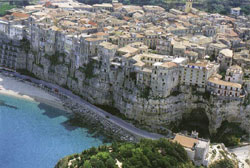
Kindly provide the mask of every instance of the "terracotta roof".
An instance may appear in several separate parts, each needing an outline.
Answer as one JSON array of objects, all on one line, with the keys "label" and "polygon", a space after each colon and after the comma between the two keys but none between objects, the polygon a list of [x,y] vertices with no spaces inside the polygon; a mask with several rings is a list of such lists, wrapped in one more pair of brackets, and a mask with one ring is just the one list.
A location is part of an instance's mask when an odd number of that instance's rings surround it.
[{"label": "terracotta roof", "polygon": [[45,7],[49,7],[53,4],[49,1],[48,1],[45,3]]},{"label": "terracotta roof", "polygon": [[211,83],[213,83],[219,85],[227,86],[231,87],[240,88],[241,90],[242,85],[238,83],[229,82],[221,80],[214,76],[211,77],[207,80]]},{"label": "terracotta roof", "polygon": [[94,34],[97,36],[107,36],[109,34],[107,33],[102,32],[98,32]]},{"label": "terracotta roof", "polygon": [[29,14],[16,12],[13,12],[11,15],[15,17],[21,18],[25,18],[29,17]]},{"label": "terracotta roof", "polygon": [[93,26],[97,26],[97,23],[93,22],[94,21],[90,21],[87,23]]},{"label": "terracotta roof", "polygon": [[199,141],[196,139],[185,136],[184,135],[176,134],[176,135],[173,141],[176,142],[180,143],[183,147],[190,148],[190,149],[194,147],[194,145],[198,143]]},{"label": "terracotta roof", "polygon": [[85,40],[90,42],[92,41],[96,41],[105,40],[103,38],[86,38]]},{"label": "terracotta roof", "polygon": [[123,19],[126,21],[130,20],[132,18],[124,16]]},{"label": "terracotta roof", "polygon": [[176,63],[172,62],[164,62],[164,63],[160,65],[163,67],[172,68],[173,67],[177,67],[178,65]]},{"label": "terracotta roof", "polygon": [[127,46],[123,47],[118,50],[119,52],[128,53],[133,53],[138,51],[139,50],[135,48],[130,46]]},{"label": "terracotta roof", "polygon": [[79,30],[83,30],[81,31],[88,29],[84,27],[80,27]]}]

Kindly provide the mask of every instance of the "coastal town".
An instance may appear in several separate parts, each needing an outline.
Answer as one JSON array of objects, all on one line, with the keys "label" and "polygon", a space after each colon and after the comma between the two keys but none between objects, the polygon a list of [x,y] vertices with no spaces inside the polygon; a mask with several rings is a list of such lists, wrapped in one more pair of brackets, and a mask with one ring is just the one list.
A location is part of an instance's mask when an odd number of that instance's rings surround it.
[{"label": "coastal town", "polygon": [[[73,2],[55,1],[55,3],[50,2],[40,5],[28,6],[22,9],[12,9],[10,14],[0,18],[0,31],[6,35],[10,41],[16,42],[24,39],[29,41],[33,52],[37,52],[36,64],[43,66],[41,57],[60,53],[64,54],[72,72],[94,61],[100,63],[100,70],[104,73],[115,73],[121,67],[126,75],[135,72],[136,84],[142,87],[151,87],[153,96],[166,97],[179,85],[192,85],[203,91],[207,90],[214,95],[240,99],[244,99],[250,90],[249,72],[250,62],[249,50],[250,39],[249,20],[232,9],[232,13],[236,18],[214,14],[209,14],[192,8],[192,1],[188,1],[183,11],[172,9],[168,12],[157,6],[127,6],[115,1],[111,4],[97,4],[92,6]],[[1,66],[13,69],[24,69],[29,60],[21,56],[17,46],[8,47],[4,38],[2,44]],[[113,85],[118,85],[114,81]]]},{"label": "coastal town", "polygon": [[[249,134],[250,126],[250,18],[242,15],[239,8],[232,8],[230,16],[208,13],[199,10],[192,7],[193,0],[188,0],[183,7],[166,11],[163,7],[144,5],[146,6],[124,5],[117,0],[108,3],[89,5],[70,0],[55,0],[51,1],[41,1],[37,4],[9,10],[7,15],[0,17],[0,65],[3,69],[15,71],[58,85],[73,92],[85,100],[95,105],[114,106],[125,116],[147,126],[150,131],[157,132],[162,131],[169,132],[163,126],[182,118],[183,114],[194,109],[200,109],[204,110],[209,120],[209,131],[214,134],[224,121],[238,122],[243,129]],[[180,143],[186,150],[190,159],[198,166],[202,165],[207,166],[214,160],[225,157],[211,153],[210,141],[198,137],[198,132],[192,131],[191,135],[186,135],[179,133],[175,134],[171,141]],[[239,165],[243,166],[248,164],[243,160]],[[225,151],[225,146],[219,146]]]}]

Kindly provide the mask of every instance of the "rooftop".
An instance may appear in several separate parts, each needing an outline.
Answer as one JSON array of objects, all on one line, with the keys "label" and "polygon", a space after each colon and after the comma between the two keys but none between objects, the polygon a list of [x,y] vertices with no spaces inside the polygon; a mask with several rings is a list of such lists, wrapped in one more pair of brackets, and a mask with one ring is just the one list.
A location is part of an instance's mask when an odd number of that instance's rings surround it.
[{"label": "rooftop", "polygon": [[220,51],[220,53],[227,57],[232,57],[233,55],[233,51],[229,49],[224,49]]},{"label": "rooftop", "polygon": [[184,135],[176,134],[175,138],[173,140],[174,142],[178,142],[180,144],[184,147],[192,149],[195,145],[196,144],[200,141],[197,139],[185,136]]},{"label": "rooftop", "polygon": [[129,53],[134,53],[138,51],[139,50],[130,46],[126,46],[121,48],[120,49],[119,47],[118,52]]},{"label": "rooftop", "polygon": [[108,42],[103,42],[98,45],[102,46],[107,49],[114,50],[112,49],[117,49],[118,47],[118,46]]},{"label": "rooftop", "polygon": [[241,89],[242,87],[242,85],[238,83],[229,82],[221,80],[217,77],[215,76],[213,76],[209,78],[208,81],[215,84],[219,85],[232,87]]}]

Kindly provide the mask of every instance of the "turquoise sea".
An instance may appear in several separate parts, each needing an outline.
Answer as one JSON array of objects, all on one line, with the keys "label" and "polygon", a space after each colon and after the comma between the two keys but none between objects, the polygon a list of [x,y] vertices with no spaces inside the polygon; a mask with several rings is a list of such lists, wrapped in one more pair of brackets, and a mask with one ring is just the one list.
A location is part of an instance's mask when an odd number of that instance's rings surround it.
[{"label": "turquoise sea", "polygon": [[87,129],[72,126],[65,112],[45,104],[8,96],[0,95],[0,168],[53,168],[59,159],[67,155],[81,152],[85,149],[103,144],[102,138],[94,138],[89,134]]}]

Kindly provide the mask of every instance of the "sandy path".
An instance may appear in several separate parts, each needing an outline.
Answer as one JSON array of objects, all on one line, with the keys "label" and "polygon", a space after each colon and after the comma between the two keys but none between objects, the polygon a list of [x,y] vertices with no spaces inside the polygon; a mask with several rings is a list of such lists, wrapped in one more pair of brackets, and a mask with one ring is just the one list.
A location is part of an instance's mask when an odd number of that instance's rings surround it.
[{"label": "sandy path", "polygon": [[11,77],[6,76],[0,73],[0,94],[3,94],[13,96],[20,98],[23,98],[31,101],[35,101],[48,104],[49,105],[62,109],[64,109],[62,105],[62,103],[58,98],[51,95],[42,89],[38,87],[36,87],[27,82]]}]

